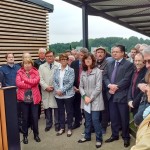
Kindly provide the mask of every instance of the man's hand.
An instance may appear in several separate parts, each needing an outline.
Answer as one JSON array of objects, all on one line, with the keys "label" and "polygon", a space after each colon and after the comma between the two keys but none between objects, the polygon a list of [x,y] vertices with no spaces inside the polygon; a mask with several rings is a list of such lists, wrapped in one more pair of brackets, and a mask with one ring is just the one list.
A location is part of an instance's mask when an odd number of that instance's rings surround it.
[{"label": "man's hand", "polygon": [[45,90],[48,92],[50,92],[54,90],[53,86],[48,86]]},{"label": "man's hand", "polygon": [[141,91],[145,93],[146,91],[147,84],[145,83],[140,83],[139,82],[138,87]]},{"label": "man's hand", "polygon": [[118,85],[114,84],[109,84],[108,88],[110,89],[109,92],[111,94],[115,94],[115,93],[118,89]]},{"label": "man's hand", "polygon": [[86,105],[88,105],[91,101],[92,100],[88,97],[86,95],[84,100]]},{"label": "man's hand", "polygon": [[134,108],[133,103],[133,101],[129,101],[128,104],[129,107]]}]

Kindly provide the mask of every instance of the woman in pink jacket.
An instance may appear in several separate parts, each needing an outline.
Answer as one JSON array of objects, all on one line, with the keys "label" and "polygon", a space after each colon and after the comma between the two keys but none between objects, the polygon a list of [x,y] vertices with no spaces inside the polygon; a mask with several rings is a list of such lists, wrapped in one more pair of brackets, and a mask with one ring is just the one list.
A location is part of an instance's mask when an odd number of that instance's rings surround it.
[{"label": "woman in pink jacket", "polygon": [[23,119],[23,141],[24,144],[28,144],[28,119],[30,114],[32,118],[32,122],[33,128],[34,138],[36,142],[40,142],[38,127],[38,104],[40,103],[41,99],[40,91],[39,90],[38,86],[40,79],[39,74],[36,68],[33,67],[33,62],[31,58],[28,58],[24,59],[22,64],[22,68],[18,70],[16,78],[16,84],[18,89],[17,94],[17,100],[20,102],[22,111]]}]

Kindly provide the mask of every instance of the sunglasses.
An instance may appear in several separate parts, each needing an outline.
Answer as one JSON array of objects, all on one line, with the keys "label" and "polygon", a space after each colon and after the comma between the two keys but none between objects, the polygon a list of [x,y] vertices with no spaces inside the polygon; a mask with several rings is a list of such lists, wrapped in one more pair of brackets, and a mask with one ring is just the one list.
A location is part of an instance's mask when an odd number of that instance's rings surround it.
[{"label": "sunglasses", "polygon": [[150,60],[144,60],[145,64],[147,63],[150,64]]}]

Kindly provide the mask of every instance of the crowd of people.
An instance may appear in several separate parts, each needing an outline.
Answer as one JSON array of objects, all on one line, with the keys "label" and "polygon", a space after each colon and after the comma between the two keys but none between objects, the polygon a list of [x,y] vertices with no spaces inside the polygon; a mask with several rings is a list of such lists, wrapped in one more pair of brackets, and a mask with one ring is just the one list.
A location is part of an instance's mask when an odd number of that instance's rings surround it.
[{"label": "crowd of people", "polygon": [[127,56],[125,46],[119,45],[112,47],[110,55],[103,46],[95,49],[93,54],[88,52],[88,48],[82,48],[78,51],[74,49],[63,53],[58,56],[51,50],[47,51],[43,48],[38,49],[39,58],[33,62],[31,54],[25,52],[22,56],[22,62],[18,64],[15,64],[14,54],[10,53],[6,54],[6,58],[7,64],[0,67],[0,81],[3,87],[6,86],[17,86],[18,121],[19,129],[23,134],[23,143],[28,145],[28,127],[32,128],[34,136],[34,139],[37,143],[41,141],[39,134],[38,120],[40,119],[41,111],[41,105],[44,110],[45,118],[45,132],[48,132],[54,124],[56,133],[56,136],[60,136],[66,132],[68,137],[72,136],[74,130],[80,126],[84,119],[84,125],[85,127],[83,133],[84,137],[78,140],[78,143],[82,143],[91,141],[91,133],[95,131],[96,139],[96,148],[101,148],[103,141],[103,136],[107,131],[108,125],[111,125],[111,135],[104,143],[109,143],[118,140],[120,129],[122,132],[121,136],[124,142],[124,147],[130,146],[130,136],[129,131],[130,111],[133,115],[135,124],[138,128],[136,144],[130,149],[137,150],[143,146],[150,148],[149,142],[145,139],[149,136],[149,128],[150,116],[150,46],[143,44],[137,44],[130,52]]}]

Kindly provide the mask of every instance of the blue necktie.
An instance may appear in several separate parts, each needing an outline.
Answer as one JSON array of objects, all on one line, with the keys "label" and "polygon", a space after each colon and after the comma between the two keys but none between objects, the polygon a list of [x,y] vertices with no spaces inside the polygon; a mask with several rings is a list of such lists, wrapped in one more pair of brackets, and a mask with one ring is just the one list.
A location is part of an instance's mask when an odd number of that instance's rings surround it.
[{"label": "blue necktie", "polygon": [[111,83],[114,83],[117,71],[119,64],[119,62],[116,62],[114,68],[113,72],[112,73],[111,79]]},{"label": "blue necktie", "polygon": [[50,64],[50,69],[52,69],[52,64]]}]

